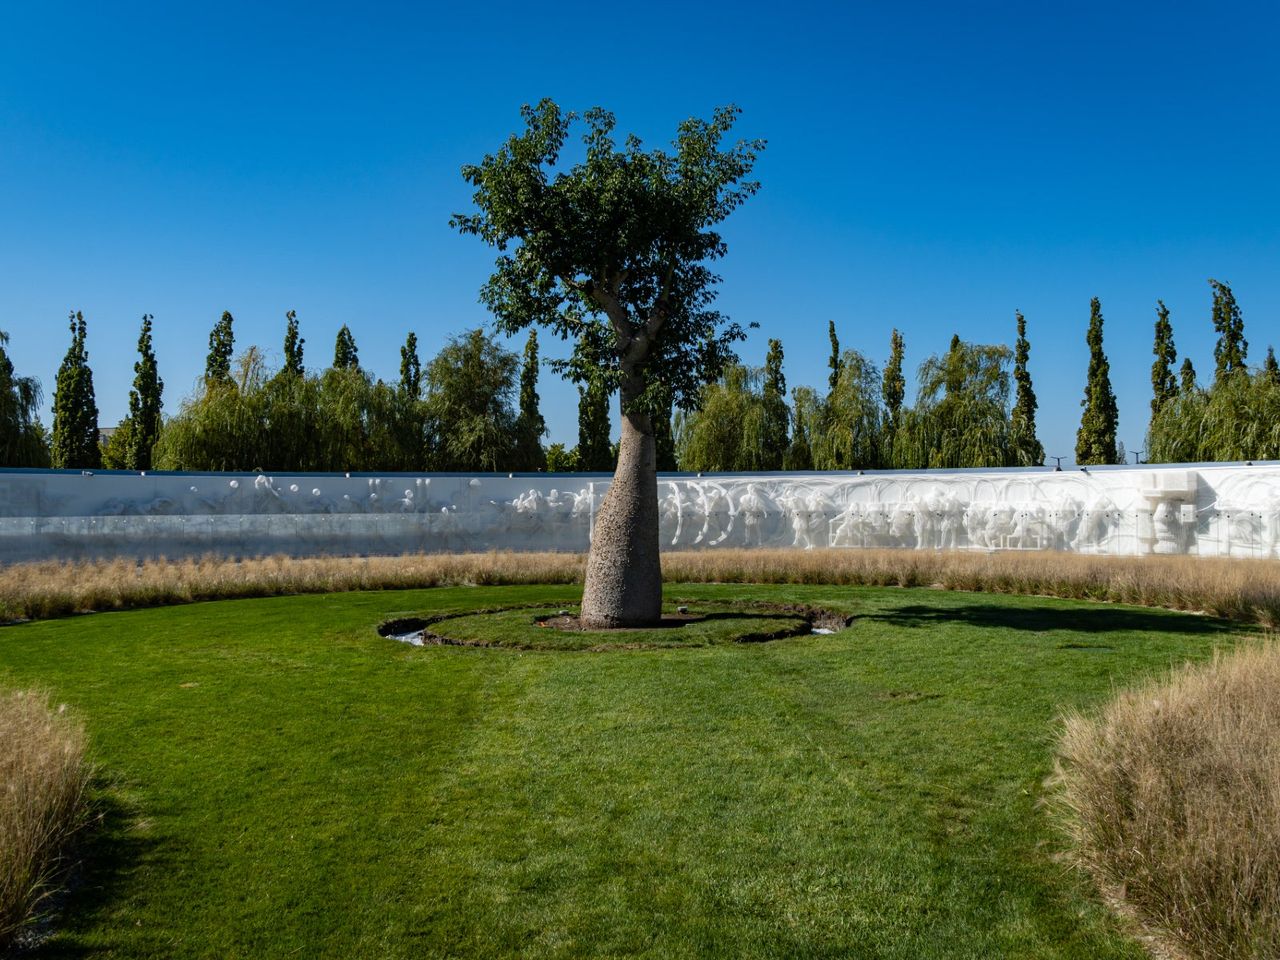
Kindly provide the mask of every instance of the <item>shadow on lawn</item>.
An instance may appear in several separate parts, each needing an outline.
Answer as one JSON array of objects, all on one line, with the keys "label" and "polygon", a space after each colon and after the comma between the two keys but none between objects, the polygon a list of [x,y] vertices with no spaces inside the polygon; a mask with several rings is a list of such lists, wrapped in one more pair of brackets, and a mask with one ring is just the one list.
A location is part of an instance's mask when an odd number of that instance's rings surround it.
[{"label": "shadow on lawn", "polygon": [[1066,609],[1050,606],[1034,608],[1015,608],[992,604],[973,603],[953,606],[910,605],[860,615],[859,620],[876,621],[907,628],[932,627],[955,623],[987,628],[1010,629],[1037,632],[1062,631],[1093,633],[1136,631],[1172,633],[1204,636],[1240,632],[1241,625],[1209,617],[1161,611],[1103,606]]},{"label": "shadow on lawn", "polygon": [[47,925],[35,944],[20,953],[23,958],[78,958],[102,954],[103,946],[85,944],[79,937],[83,931],[102,927],[101,916],[113,912],[127,893],[130,875],[145,862],[156,863],[156,839],[139,827],[139,813],[120,798],[111,785],[101,785],[93,801],[98,820],[87,829],[74,851],[77,863],[66,880],[67,890],[55,895]]}]

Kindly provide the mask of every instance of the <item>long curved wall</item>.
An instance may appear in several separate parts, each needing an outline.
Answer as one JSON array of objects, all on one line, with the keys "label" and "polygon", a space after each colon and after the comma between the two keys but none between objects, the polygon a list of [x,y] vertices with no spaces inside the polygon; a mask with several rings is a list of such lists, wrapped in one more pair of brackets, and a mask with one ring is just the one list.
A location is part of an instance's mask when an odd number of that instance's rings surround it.
[{"label": "long curved wall", "polygon": [[[663,545],[670,549],[713,549],[733,546],[1011,550],[1045,549],[1115,555],[1182,554],[1268,558],[1280,557],[1280,464],[1259,465],[1136,466],[1064,471],[1025,470],[770,474],[664,475],[659,480]],[[350,555],[485,550],[489,549],[585,551],[609,478],[601,475],[339,475],[187,474],[0,470],[0,561],[204,555]]]}]

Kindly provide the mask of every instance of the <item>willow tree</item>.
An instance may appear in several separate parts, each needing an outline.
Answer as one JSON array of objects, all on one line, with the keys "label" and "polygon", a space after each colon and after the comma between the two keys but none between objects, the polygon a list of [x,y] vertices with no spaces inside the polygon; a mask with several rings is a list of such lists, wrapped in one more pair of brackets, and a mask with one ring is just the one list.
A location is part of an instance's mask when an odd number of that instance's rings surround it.
[{"label": "willow tree", "polygon": [[1014,465],[1010,441],[1010,378],[1008,368],[1013,354],[1006,346],[967,343],[954,336],[947,352],[927,358],[919,368],[916,404],[904,411],[894,439],[893,466],[907,469],[993,467]]},{"label": "willow tree", "polygon": [[475,213],[454,215],[451,225],[498,248],[496,268],[480,295],[508,335],[535,323],[578,342],[592,327],[601,330],[610,348],[602,355],[600,372],[619,393],[621,421],[620,453],[614,479],[596,517],[580,615],[586,626],[607,627],[652,623],[662,615],[654,420],[668,395],[682,409],[694,405],[701,386],[720,375],[743,331],[713,308],[718,277],[709,265],[726,254],[726,243],[715,228],[760,187],[748,178],[764,141],[723,142],[739,112],[735,107],[718,108],[709,121],[692,117],[680,124],[671,150],[646,150],[634,134],[619,147],[614,138],[615,116],[599,107],[584,113],[583,158],[567,168],[559,158],[577,116],[547,99],[521,110],[525,128],[477,165],[465,165],[462,176],[474,187]]},{"label": "willow tree", "polygon": [[49,453],[38,418],[38,410],[41,399],[41,388],[37,379],[30,377],[18,377],[5,348],[10,339],[6,331],[0,331],[0,467],[48,467]]}]

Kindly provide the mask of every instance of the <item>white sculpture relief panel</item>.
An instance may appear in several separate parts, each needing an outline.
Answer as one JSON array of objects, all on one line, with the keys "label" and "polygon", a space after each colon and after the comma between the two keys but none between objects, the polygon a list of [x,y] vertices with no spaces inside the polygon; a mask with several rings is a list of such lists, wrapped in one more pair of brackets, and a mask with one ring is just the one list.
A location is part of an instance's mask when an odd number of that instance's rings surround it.
[{"label": "white sculpture relief panel", "polygon": [[[1071,471],[1023,470],[858,474],[664,475],[658,483],[660,532],[664,549],[793,548],[956,550],[1060,550],[1091,554],[1186,554],[1280,558],[1280,466],[1207,465],[1195,467],[1134,467]],[[49,557],[221,554],[357,554],[505,549],[580,551],[586,549],[609,479],[597,476],[500,476],[198,475],[0,471],[0,562]]]}]

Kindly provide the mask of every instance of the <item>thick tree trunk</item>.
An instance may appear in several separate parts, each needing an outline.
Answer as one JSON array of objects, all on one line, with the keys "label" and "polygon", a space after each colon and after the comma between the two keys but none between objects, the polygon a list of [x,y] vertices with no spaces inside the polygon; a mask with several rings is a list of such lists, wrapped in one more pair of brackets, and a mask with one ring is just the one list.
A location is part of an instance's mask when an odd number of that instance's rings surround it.
[{"label": "thick tree trunk", "polygon": [[[587,566],[580,619],[583,626],[597,629],[642,626],[658,622],[661,617],[662,580],[659,550],[659,524],[655,440],[649,416],[623,413],[619,458],[614,477],[595,521]],[[629,399],[638,394],[638,385],[633,378],[622,386],[622,410],[627,410]]]}]

